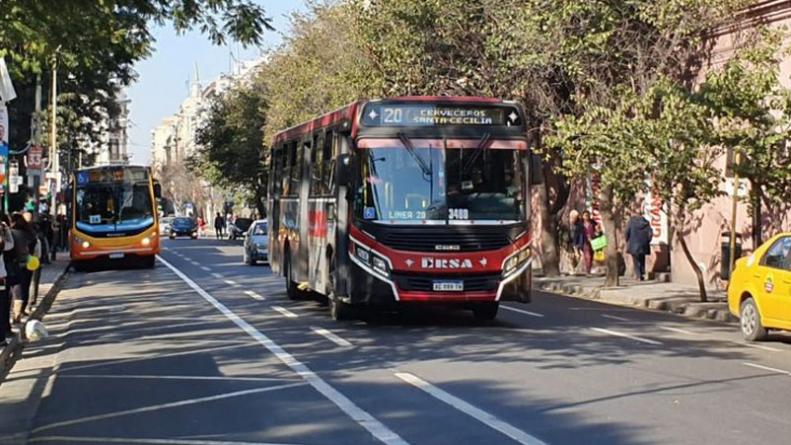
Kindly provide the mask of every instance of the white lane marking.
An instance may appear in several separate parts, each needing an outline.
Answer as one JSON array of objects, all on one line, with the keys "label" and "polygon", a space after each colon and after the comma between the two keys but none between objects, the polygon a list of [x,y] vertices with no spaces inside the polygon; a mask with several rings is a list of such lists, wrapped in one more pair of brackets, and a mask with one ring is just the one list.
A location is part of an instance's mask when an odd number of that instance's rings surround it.
[{"label": "white lane marking", "polygon": [[594,331],[606,334],[630,339],[648,344],[655,345],[661,345],[662,343],[658,341],[647,339],[629,334],[612,330],[600,328],[595,328],[595,327],[590,329],[594,330]]},{"label": "white lane marking", "polygon": [[395,376],[462,412],[470,416],[493,429],[498,431],[519,443],[524,444],[534,445],[545,444],[541,440],[523,431],[487,412],[482,410],[410,373],[402,372],[396,372]]},{"label": "white lane marking", "polygon": [[499,306],[506,310],[507,310],[515,312],[534,317],[540,318],[544,317],[544,315],[539,313],[534,312],[515,308],[503,305]]},{"label": "white lane marking", "polygon": [[68,378],[81,379],[107,379],[156,380],[182,380],[237,381],[293,381],[293,379],[277,378],[253,377],[241,376],[237,377],[233,376],[201,376],[179,375],[135,375],[113,374],[106,375],[100,374],[96,375],[88,374],[59,374],[58,379]]},{"label": "white lane marking", "polygon": [[780,369],[765,366],[757,364],[746,362],[742,363],[746,366],[747,366],[764,370],[774,372],[780,374],[791,376],[791,372]]},{"label": "white lane marking", "polygon": [[225,279],[224,282],[229,285],[234,286],[238,286],[239,284],[239,283],[233,280],[227,279]]},{"label": "white lane marking", "polygon": [[738,344],[738,345],[750,347],[758,349],[760,349],[773,352],[783,352],[783,350],[777,348],[761,345],[750,343],[746,343],[735,341],[734,343]]},{"label": "white lane marking", "polygon": [[215,272],[214,272],[210,274],[215,278],[219,279],[223,279],[224,277],[223,275]]},{"label": "white lane marking", "polygon": [[111,437],[95,437],[73,436],[42,436],[29,439],[30,443],[40,442],[53,442],[57,443],[64,442],[103,443],[144,444],[142,445],[296,445],[292,444],[263,442],[250,442],[228,441],[181,439],[135,438]]},{"label": "white lane marking", "polygon": [[212,296],[178,269],[159,256],[159,260],[207,301],[236,325],[266,348],[282,362],[303,378],[310,385],[333,403],[357,423],[368,431],[378,440],[389,445],[409,445],[406,441],[366,411],[362,409],[340,392],[330,385],[306,366],[265,335],[259,331]]},{"label": "white lane marking", "polygon": [[266,298],[253,291],[247,290],[243,292],[244,293],[254,299],[260,301],[264,301],[265,299]]},{"label": "white lane marking", "polygon": [[343,338],[326,329],[318,327],[311,327],[310,329],[314,332],[324,337],[333,342],[339,346],[344,347],[348,347],[352,346],[351,342],[350,342]]},{"label": "white lane marking", "polygon": [[188,261],[193,265],[198,266],[200,266],[200,263],[196,261],[192,260]]},{"label": "white lane marking", "polygon": [[672,327],[666,326],[658,326],[659,328],[663,330],[682,334],[689,335],[695,335],[695,333],[691,331],[679,328]]},{"label": "white lane marking", "polygon": [[631,321],[630,319],[623,317],[613,315],[605,314],[601,314],[601,317],[618,321]]},{"label": "white lane marking", "polygon": [[209,272],[212,270],[208,267],[204,266],[200,266],[201,269],[207,272]]},{"label": "white lane marking", "polygon": [[184,406],[248,395],[253,394],[276,391],[283,389],[305,385],[305,382],[298,382],[262,388],[258,388],[238,391],[222,394],[178,401],[132,409],[112,412],[57,422],[41,426],[31,430],[34,433],[60,427],[73,425],[111,418],[121,417],[126,415],[157,411],[165,409]]},{"label": "white lane marking", "polygon": [[299,316],[298,315],[281,306],[272,306],[272,309],[278,312],[284,316],[288,318],[296,318]]}]

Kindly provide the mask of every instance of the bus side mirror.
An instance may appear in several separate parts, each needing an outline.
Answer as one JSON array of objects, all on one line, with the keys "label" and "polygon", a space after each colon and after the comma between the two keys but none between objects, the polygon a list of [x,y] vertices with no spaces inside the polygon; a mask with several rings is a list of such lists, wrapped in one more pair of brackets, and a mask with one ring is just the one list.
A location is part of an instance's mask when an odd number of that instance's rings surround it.
[{"label": "bus side mirror", "polygon": [[349,186],[351,182],[352,171],[351,166],[351,155],[347,153],[346,154],[342,154],[337,157],[337,161],[335,165],[336,170],[335,175],[337,179],[337,184],[340,186]]},{"label": "bus side mirror", "polygon": [[155,187],[153,189],[155,198],[160,199],[162,194],[161,184],[157,183],[155,183],[153,187]]},{"label": "bus side mirror", "polygon": [[543,172],[543,162],[540,156],[534,153],[530,153],[529,179],[530,185],[538,185],[543,184],[545,180]]}]

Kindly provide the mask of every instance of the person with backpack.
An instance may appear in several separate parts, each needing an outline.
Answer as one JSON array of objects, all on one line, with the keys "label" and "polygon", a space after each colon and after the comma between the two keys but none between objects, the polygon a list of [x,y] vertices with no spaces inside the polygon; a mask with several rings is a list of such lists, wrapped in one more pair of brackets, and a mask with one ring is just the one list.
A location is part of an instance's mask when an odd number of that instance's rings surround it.
[{"label": "person with backpack", "polygon": [[634,270],[635,278],[642,282],[645,278],[645,272],[646,256],[651,253],[651,243],[653,235],[653,231],[648,220],[640,213],[636,213],[629,218],[625,234],[625,238],[627,246],[627,252],[633,257]]},{"label": "person with backpack", "polygon": [[11,292],[14,301],[13,306],[13,322],[16,324],[21,323],[22,316],[29,315],[27,310],[28,306],[32,276],[32,272],[27,269],[28,257],[35,252],[37,241],[37,237],[32,228],[21,213],[14,213],[11,218],[11,233],[14,243],[14,248],[12,252],[11,264],[14,269],[11,284]]}]

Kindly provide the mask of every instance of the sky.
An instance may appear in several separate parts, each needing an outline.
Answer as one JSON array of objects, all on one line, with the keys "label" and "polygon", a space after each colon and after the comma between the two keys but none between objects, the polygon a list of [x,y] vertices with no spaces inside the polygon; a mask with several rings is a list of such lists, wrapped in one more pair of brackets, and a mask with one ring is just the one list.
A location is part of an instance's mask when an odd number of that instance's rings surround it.
[{"label": "sky", "polygon": [[261,0],[276,30],[265,32],[263,46],[243,48],[240,44],[232,43],[226,46],[214,46],[206,36],[196,31],[179,35],[167,26],[154,28],[153,33],[156,39],[153,55],[137,64],[135,68],[139,79],[125,91],[130,99],[129,148],[132,163],[147,165],[150,160],[152,132],[165,117],[175,113],[181,103],[188,96],[188,82],[195,76],[196,68],[203,87],[223,73],[229,71],[231,50],[238,60],[249,60],[257,57],[262,49],[273,48],[282,40],[281,34],[288,32],[288,13],[305,8],[305,0]]}]

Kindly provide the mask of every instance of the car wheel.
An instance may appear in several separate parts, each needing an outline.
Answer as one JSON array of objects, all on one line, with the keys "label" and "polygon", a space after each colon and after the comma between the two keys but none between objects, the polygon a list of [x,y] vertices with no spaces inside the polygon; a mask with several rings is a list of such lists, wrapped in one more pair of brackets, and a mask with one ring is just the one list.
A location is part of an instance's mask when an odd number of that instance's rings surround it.
[{"label": "car wheel", "polygon": [[490,321],[495,319],[497,315],[499,307],[499,303],[495,302],[491,303],[481,303],[477,305],[473,309],[473,314],[476,319],[482,321]]},{"label": "car wheel", "polygon": [[757,306],[752,298],[747,298],[742,303],[740,309],[740,328],[745,339],[749,341],[757,341],[765,339],[767,335],[767,332],[761,322],[760,313]]}]

